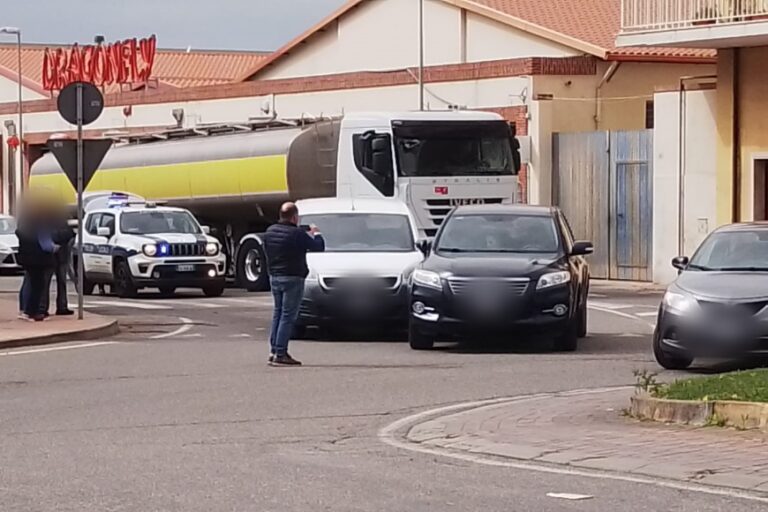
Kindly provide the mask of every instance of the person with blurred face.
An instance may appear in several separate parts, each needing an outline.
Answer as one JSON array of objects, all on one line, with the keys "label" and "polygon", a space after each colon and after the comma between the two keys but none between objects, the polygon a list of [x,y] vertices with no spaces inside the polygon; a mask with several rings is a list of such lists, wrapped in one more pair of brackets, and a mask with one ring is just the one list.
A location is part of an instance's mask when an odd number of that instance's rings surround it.
[{"label": "person with blurred face", "polygon": [[23,205],[16,232],[19,242],[19,261],[25,272],[25,280],[26,292],[22,291],[22,311],[26,319],[37,321],[42,321],[46,316],[42,310],[46,281],[46,273],[54,267],[57,247],[52,238],[51,231],[51,218],[52,210],[45,198],[34,194],[29,194]]},{"label": "person with blurred face", "polygon": [[56,281],[56,316],[69,316],[75,313],[68,308],[67,285],[67,277],[71,267],[71,252],[75,236],[74,231],[67,223],[65,204],[55,204],[55,210],[52,210],[49,221],[52,238],[58,249],[55,254],[54,265],[46,273],[45,293],[43,293],[41,311],[46,315],[49,310],[50,295],[49,291],[51,280],[55,275]]}]

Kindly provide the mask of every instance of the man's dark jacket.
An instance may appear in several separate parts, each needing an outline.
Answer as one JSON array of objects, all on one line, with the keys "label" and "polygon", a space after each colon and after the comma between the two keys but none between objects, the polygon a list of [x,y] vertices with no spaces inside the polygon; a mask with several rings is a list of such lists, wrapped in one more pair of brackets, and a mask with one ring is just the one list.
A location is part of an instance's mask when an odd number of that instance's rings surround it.
[{"label": "man's dark jacket", "polygon": [[306,252],[321,252],[325,250],[325,243],[321,235],[311,236],[301,228],[292,223],[280,222],[269,227],[264,238],[264,245],[267,257],[270,276],[282,276],[306,278],[309,273],[306,260]]},{"label": "man's dark jacket", "polygon": [[54,262],[54,254],[44,250],[40,243],[40,236],[43,229],[41,225],[34,223],[27,223],[22,221],[19,224],[16,234],[19,241],[19,251],[18,256],[19,262],[24,268],[37,267],[46,267],[53,266]]}]

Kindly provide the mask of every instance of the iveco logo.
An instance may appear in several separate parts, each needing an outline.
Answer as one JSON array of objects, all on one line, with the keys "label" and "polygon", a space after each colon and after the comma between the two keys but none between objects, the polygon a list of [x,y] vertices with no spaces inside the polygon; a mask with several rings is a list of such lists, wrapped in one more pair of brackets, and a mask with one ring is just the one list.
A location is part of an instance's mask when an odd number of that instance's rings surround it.
[{"label": "iveco logo", "polygon": [[450,205],[456,207],[456,206],[473,205],[477,205],[485,203],[484,199],[480,198],[455,198],[450,200]]}]

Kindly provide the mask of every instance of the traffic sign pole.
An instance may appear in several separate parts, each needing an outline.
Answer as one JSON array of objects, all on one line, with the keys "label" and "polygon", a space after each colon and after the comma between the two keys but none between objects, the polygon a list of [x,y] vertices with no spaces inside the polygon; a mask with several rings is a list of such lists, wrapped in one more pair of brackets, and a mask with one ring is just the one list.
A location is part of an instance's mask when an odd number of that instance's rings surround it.
[{"label": "traffic sign pole", "polygon": [[77,188],[78,238],[78,272],[77,276],[78,282],[78,320],[84,319],[84,268],[83,245],[83,222],[84,218],[83,209],[83,180],[84,176],[83,167],[83,88],[82,83],[78,82],[77,85]]}]

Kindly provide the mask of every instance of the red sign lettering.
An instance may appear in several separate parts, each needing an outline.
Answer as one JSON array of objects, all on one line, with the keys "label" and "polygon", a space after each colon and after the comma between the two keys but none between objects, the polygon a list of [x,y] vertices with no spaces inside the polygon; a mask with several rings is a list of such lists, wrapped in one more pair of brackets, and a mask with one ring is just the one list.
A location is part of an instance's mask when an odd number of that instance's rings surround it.
[{"label": "red sign lettering", "polygon": [[46,48],[43,61],[43,86],[46,91],[59,91],[72,82],[80,81],[92,83],[97,86],[103,86],[117,84],[145,84],[151,76],[156,54],[156,36],[139,40],[131,39],[107,45],[91,45],[82,47],[75,43],[68,51],[61,48],[53,50]]},{"label": "red sign lettering", "polygon": [[434,188],[434,193],[438,195],[448,195],[448,187],[444,186],[437,186],[435,187]]}]

